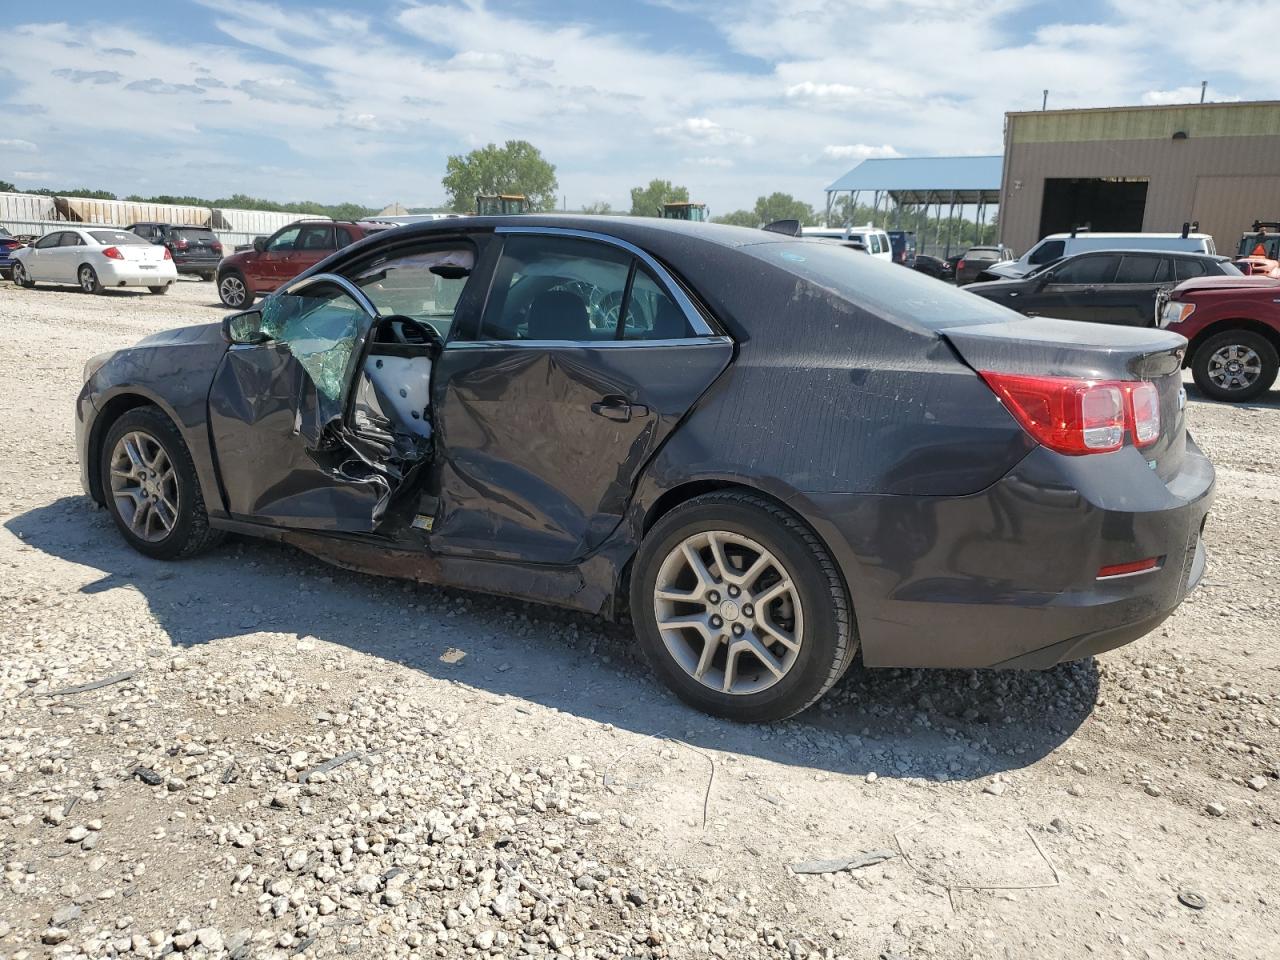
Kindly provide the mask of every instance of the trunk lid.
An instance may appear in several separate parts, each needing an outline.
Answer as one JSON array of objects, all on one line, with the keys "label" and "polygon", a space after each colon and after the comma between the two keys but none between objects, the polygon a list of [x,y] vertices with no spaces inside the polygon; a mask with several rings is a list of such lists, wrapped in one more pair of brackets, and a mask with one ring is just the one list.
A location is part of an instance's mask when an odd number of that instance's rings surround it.
[{"label": "trunk lid", "polygon": [[165,257],[165,247],[149,244],[120,244],[115,247],[119,250],[124,260],[136,262],[154,262],[163,261]]},{"label": "trunk lid", "polygon": [[1160,435],[1156,442],[1140,451],[1162,480],[1168,481],[1179,473],[1185,453],[1185,395],[1181,371],[1187,341],[1183,336],[1161,329],[1104,325],[1039,317],[1028,318],[1012,315],[1008,320],[943,328],[938,331],[973,370],[1097,380],[1148,380],[1156,386],[1160,397]]}]

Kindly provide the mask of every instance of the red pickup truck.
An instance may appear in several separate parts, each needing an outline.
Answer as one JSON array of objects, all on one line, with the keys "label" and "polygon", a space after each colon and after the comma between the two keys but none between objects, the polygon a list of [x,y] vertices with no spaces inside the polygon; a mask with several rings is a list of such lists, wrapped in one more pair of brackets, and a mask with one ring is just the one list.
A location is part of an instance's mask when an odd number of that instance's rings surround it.
[{"label": "red pickup truck", "polygon": [[1157,314],[1161,326],[1185,336],[1190,342],[1185,363],[1191,368],[1196,384],[1205,395],[1214,399],[1237,402],[1251,401],[1270,389],[1280,371],[1280,280],[1262,276],[1208,277],[1185,281],[1164,297]]},{"label": "red pickup truck", "polygon": [[234,309],[247,309],[259,295],[270,292],[339,249],[362,238],[372,232],[386,228],[387,224],[301,220],[284,227],[268,238],[257,238],[252,249],[236,253],[221,260],[217,269],[218,293],[223,304]]}]

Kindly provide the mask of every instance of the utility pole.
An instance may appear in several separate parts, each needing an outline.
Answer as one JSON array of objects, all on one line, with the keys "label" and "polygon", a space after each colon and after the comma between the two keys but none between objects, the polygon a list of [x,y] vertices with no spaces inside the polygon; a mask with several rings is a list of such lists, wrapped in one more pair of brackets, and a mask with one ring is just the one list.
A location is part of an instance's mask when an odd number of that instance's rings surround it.
[{"label": "utility pole", "polygon": [[1202,81],[1200,97],[1200,103],[1202,104],[1205,102],[1207,86],[1207,80]]},{"label": "utility pole", "polygon": [[1049,93],[1049,89],[1044,89],[1043,93],[1042,106],[1042,111],[1047,110],[1047,98]]}]

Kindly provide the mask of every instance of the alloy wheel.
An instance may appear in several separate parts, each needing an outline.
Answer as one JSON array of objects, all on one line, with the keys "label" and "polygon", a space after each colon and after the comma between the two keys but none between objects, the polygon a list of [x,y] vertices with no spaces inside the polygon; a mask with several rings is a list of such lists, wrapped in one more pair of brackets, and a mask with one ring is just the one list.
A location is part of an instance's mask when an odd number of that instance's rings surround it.
[{"label": "alloy wheel", "polygon": [[674,547],[660,566],[654,589],[654,609],[657,628],[670,655],[687,674],[711,690],[730,695],[757,694],[782,680],[796,663],[804,638],[804,618],[798,587],[783,563],[759,542],[740,534],[717,530],[693,534]]},{"label": "alloy wheel", "polygon": [[12,271],[12,280],[15,285],[22,286],[25,282],[25,272],[21,263],[14,263]]},{"label": "alloy wheel", "polygon": [[1208,360],[1207,371],[1210,380],[1221,389],[1230,391],[1246,389],[1254,384],[1262,374],[1262,360],[1258,353],[1250,347],[1239,344],[1228,344],[1213,353]]},{"label": "alloy wheel", "polygon": [[154,437],[144,431],[133,431],[122,436],[114,447],[110,463],[111,492],[117,511],[133,534],[144,541],[155,543],[166,539],[172,532],[178,518],[179,494],[177,475],[166,451]]},{"label": "alloy wheel", "polygon": [[245,285],[238,277],[231,275],[222,279],[219,286],[219,293],[224,303],[232,307],[239,307],[244,303],[246,292]]},{"label": "alloy wheel", "polygon": [[93,293],[96,285],[96,279],[91,268],[87,266],[81,268],[79,275],[79,283],[82,290],[87,293]]}]

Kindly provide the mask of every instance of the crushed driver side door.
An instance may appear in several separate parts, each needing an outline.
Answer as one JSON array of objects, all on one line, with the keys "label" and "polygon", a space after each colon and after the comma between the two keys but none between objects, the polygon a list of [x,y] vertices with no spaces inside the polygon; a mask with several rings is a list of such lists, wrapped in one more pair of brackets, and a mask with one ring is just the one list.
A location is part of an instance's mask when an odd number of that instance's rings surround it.
[{"label": "crushed driver side door", "polygon": [[427,449],[393,451],[369,444],[350,425],[352,387],[378,313],[363,292],[344,278],[322,273],[265,300],[258,309],[233,319],[248,331],[242,342],[232,342],[216,372],[209,393],[209,427],[227,512],[235,519],[300,529],[365,532],[375,529],[400,478],[427,455]]}]

